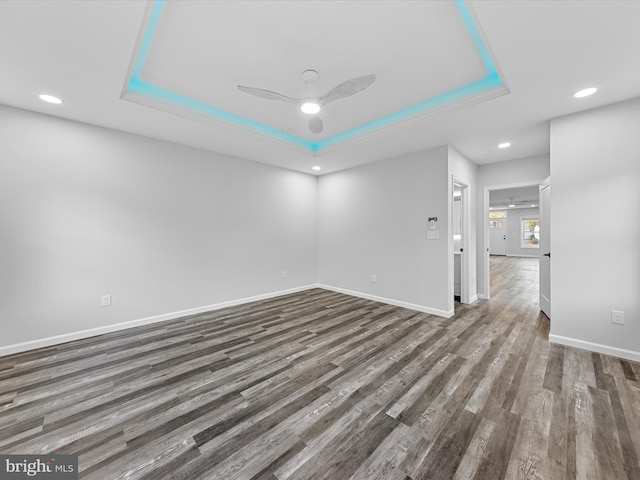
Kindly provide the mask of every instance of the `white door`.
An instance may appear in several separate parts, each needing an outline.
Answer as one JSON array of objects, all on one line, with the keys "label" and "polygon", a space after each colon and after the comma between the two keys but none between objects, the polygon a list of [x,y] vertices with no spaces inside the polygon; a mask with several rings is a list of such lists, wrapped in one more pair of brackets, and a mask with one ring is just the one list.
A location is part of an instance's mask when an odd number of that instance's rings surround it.
[{"label": "white door", "polygon": [[551,211],[550,204],[551,199],[550,196],[550,176],[540,186],[540,235],[539,246],[540,250],[539,273],[540,310],[550,319],[551,315],[550,284],[550,265],[551,261],[550,240],[550,215]]},{"label": "white door", "polygon": [[[456,289],[456,262],[459,262],[459,289],[456,295],[460,295],[460,303],[471,303],[471,290],[472,292],[470,269],[470,254],[469,256],[470,242],[468,233],[470,230],[470,204],[469,185],[454,177],[453,180],[453,187],[454,195],[452,209],[452,226],[454,250],[460,253],[454,255],[454,293]],[[456,197],[456,192],[459,192],[459,197]]]},{"label": "white door", "polygon": [[489,219],[490,241],[490,255],[506,255],[506,218],[497,218],[495,219]]}]

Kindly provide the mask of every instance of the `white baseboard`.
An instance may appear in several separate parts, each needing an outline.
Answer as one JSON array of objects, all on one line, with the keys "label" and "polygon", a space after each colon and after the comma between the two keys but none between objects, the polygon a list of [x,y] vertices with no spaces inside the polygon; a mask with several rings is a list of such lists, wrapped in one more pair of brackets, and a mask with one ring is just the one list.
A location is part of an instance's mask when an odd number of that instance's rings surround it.
[{"label": "white baseboard", "polygon": [[484,300],[488,299],[487,295],[483,294],[478,294],[477,297],[478,299],[482,299]]},{"label": "white baseboard", "polygon": [[454,315],[454,310],[448,311],[436,309],[419,305],[401,301],[354,291],[323,284],[318,284],[317,287],[335,292],[366,299],[409,309],[442,317],[449,318]]},{"label": "white baseboard", "polygon": [[50,346],[126,329],[150,324],[215,310],[238,305],[277,297],[308,290],[318,287],[317,283],[287,290],[273,292],[219,303],[138,319],[101,327],[63,334],[55,336],[23,342],[22,343],[0,347],[0,357],[26,351]]},{"label": "white baseboard", "polygon": [[633,351],[609,346],[567,337],[551,334],[549,334],[549,342],[569,346],[598,353],[635,361],[640,361],[640,352]]},{"label": "white baseboard", "polygon": [[475,295],[471,296],[468,303],[471,304],[475,303],[479,298],[479,296],[478,295]]}]

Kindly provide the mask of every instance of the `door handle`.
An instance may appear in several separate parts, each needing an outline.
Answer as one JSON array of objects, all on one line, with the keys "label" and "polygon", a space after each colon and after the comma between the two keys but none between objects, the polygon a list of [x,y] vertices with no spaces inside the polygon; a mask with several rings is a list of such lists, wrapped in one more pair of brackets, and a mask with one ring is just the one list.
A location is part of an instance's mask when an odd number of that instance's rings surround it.
[{"label": "door handle", "polygon": [[550,258],[551,257],[551,253],[549,252],[550,253],[545,253],[544,256],[546,256]]}]

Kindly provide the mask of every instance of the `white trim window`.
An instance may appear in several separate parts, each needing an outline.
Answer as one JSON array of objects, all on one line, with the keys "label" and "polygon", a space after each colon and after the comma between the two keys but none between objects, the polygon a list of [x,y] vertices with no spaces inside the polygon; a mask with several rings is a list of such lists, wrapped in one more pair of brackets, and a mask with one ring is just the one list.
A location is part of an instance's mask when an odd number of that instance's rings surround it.
[{"label": "white trim window", "polygon": [[540,224],[539,216],[527,216],[520,218],[520,238],[521,248],[539,248],[540,230]]}]

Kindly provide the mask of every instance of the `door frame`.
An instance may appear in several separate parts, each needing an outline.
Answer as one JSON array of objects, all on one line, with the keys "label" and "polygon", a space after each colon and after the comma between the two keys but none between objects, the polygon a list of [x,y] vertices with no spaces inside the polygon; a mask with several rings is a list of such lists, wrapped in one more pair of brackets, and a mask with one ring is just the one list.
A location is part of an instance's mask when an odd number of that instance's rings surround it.
[{"label": "door frame", "polygon": [[450,291],[449,299],[453,310],[455,304],[453,300],[454,285],[453,231],[452,225],[453,219],[453,206],[454,198],[453,196],[454,186],[458,186],[461,191],[460,207],[461,213],[461,235],[462,239],[461,244],[462,252],[460,260],[461,264],[460,293],[460,302],[467,304],[472,303],[477,300],[477,296],[471,294],[472,290],[471,279],[471,214],[470,183],[452,174],[451,185],[449,229],[449,237]]},{"label": "door frame", "polygon": [[489,214],[490,192],[494,190],[498,190],[523,187],[538,186],[544,183],[545,179],[538,179],[527,181],[487,186],[483,188],[482,209],[482,219],[480,219],[483,233],[479,258],[479,270],[478,274],[482,276],[484,280],[483,291],[478,294],[479,299],[491,299],[490,284],[490,276],[489,233],[488,216]]}]

